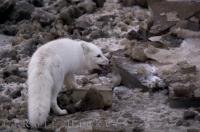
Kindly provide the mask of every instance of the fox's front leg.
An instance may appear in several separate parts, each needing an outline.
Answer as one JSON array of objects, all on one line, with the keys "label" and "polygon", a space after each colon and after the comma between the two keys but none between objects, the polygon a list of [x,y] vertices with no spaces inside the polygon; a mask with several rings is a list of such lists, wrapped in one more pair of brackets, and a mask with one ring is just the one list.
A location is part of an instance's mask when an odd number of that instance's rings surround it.
[{"label": "fox's front leg", "polygon": [[68,90],[76,89],[78,86],[75,79],[74,75],[69,75],[65,77],[65,81],[64,82],[67,89]]}]

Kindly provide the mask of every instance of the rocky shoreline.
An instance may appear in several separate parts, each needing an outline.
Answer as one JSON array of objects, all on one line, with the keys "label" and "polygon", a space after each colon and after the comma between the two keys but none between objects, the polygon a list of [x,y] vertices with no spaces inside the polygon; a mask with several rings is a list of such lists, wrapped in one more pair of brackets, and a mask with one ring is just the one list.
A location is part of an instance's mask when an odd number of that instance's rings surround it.
[{"label": "rocky shoreline", "polygon": [[[59,0],[5,0],[0,3],[0,112],[0,131],[56,131],[60,132],[69,131],[106,131],[113,132],[117,131],[152,132],[196,132],[200,131],[200,85],[199,81],[200,57],[199,47],[200,13],[200,4],[198,1],[154,0]],[[27,87],[26,83],[27,75],[27,66],[31,56],[37,48],[49,41],[64,37],[75,39],[79,39],[91,42],[101,47],[106,56],[112,61],[112,67],[108,68],[103,71],[97,71],[93,74],[76,76],[79,87],[91,86],[96,87],[100,85],[107,87],[111,93],[107,95],[112,98],[112,107],[104,109],[104,103],[102,107],[102,97],[97,93],[93,103],[94,105],[86,105],[88,109],[82,109],[76,110],[72,107],[67,105],[72,100],[66,97],[65,90],[61,93],[58,99],[61,106],[72,110],[71,114],[64,116],[57,116],[51,113],[45,128],[41,130],[29,130],[26,125],[27,121]],[[93,91],[87,97],[94,98],[92,95],[97,92]]]}]

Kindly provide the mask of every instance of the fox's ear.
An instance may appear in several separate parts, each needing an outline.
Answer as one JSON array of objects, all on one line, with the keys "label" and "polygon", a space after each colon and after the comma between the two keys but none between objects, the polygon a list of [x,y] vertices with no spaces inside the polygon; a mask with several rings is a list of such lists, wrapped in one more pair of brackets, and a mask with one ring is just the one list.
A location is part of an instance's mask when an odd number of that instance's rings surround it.
[{"label": "fox's ear", "polygon": [[86,43],[81,43],[81,46],[84,52],[85,53],[91,52],[90,51],[90,49]]}]

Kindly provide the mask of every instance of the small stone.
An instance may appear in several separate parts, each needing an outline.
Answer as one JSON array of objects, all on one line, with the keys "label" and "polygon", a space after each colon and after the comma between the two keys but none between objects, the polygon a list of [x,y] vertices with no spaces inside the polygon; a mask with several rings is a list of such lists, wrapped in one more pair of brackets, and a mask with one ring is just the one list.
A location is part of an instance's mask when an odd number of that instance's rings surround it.
[{"label": "small stone", "polygon": [[181,126],[183,124],[183,120],[179,120],[176,122],[176,126]]},{"label": "small stone", "polygon": [[18,67],[14,65],[7,67],[3,72],[3,78],[6,78],[10,76],[11,75],[18,75],[19,71]]},{"label": "small stone", "polygon": [[55,17],[54,15],[48,12],[41,9],[37,9],[33,12],[32,17],[32,19],[38,21],[42,26],[46,26],[49,25],[54,21]]},{"label": "small stone", "polygon": [[5,103],[10,103],[11,101],[11,99],[10,98],[6,96],[0,95],[0,104]]},{"label": "small stone", "polygon": [[91,0],[84,0],[84,1],[78,4],[77,7],[81,10],[86,13],[92,13],[96,8],[96,3],[95,3]]},{"label": "small stone", "polygon": [[107,33],[102,30],[96,30],[92,31],[90,35],[90,39],[92,40],[100,38],[105,38],[109,35]]},{"label": "small stone", "polygon": [[71,6],[69,7],[63,8],[60,13],[60,15],[59,15],[61,20],[62,20],[67,24],[69,25],[70,24],[74,21],[75,18],[77,18],[83,14],[83,12],[75,6]]},{"label": "small stone", "polygon": [[22,54],[30,56],[34,53],[37,47],[38,41],[37,39],[33,38],[31,39],[25,40],[20,44],[16,46],[15,45],[15,50],[17,50],[18,54]]},{"label": "small stone", "polygon": [[14,99],[20,97],[21,96],[21,92],[22,88],[21,87],[16,90],[12,91],[10,95],[12,99],[13,98]]},{"label": "small stone", "polygon": [[191,110],[186,110],[185,112],[184,110],[183,117],[183,118],[187,120],[188,119],[194,119],[197,114],[197,113]]},{"label": "small stone", "polygon": [[80,30],[85,30],[91,26],[92,25],[90,21],[91,20],[84,17],[80,17],[76,20],[75,25],[75,27]]},{"label": "small stone", "polygon": [[190,123],[188,121],[181,119],[176,122],[176,126],[186,126],[186,127],[190,126]]},{"label": "small stone", "polygon": [[139,40],[147,40],[147,35],[142,32],[144,31],[140,30],[137,32],[134,30],[130,30],[132,31],[129,31],[126,37],[127,39],[132,40],[134,39]]},{"label": "small stone", "polygon": [[3,80],[7,83],[15,82],[22,83],[24,83],[26,80],[23,78],[19,78],[21,77],[14,75],[12,75],[8,77]]}]

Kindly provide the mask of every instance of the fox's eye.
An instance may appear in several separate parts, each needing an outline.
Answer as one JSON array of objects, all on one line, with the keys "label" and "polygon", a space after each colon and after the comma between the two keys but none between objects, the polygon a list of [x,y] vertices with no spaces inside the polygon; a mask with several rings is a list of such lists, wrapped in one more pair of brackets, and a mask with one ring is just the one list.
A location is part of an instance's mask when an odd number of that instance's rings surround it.
[{"label": "fox's eye", "polygon": [[98,58],[102,56],[99,54],[95,57],[99,57]]}]

